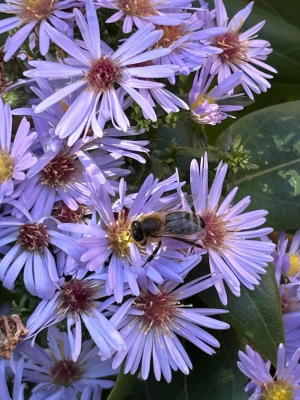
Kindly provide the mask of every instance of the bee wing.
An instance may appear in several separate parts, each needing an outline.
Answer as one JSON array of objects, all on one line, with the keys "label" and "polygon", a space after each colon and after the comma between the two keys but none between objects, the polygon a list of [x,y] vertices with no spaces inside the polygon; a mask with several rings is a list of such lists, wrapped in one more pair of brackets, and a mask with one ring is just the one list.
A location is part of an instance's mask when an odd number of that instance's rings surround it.
[{"label": "bee wing", "polygon": [[204,238],[206,234],[205,230],[202,228],[196,215],[193,213],[182,211],[174,211],[167,214],[166,221],[164,228],[159,232],[159,236],[170,237],[181,239],[198,240]]},{"label": "bee wing", "polygon": [[161,214],[169,213],[170,211],[179,210],[185,210],[187,205],[188,206],[192,209],[195,200],[197,200],[198,196],[196,195],[185,195],[174,201],[162,208],[155,212],[157,213],[157,212]]}]

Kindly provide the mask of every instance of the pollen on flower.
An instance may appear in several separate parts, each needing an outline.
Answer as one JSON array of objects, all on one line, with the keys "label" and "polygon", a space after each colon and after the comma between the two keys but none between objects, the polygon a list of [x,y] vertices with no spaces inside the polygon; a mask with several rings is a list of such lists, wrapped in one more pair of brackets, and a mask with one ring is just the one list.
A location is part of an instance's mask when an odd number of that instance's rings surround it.
[{"label": "pollen on flower", "polygon": [[135,305],[138,310],[145,311],[143,315],[138,317],[140,320],[140,329],[146,334],[152,327],[156,330],[162,330],[168,335],[170,328],[174,329],[175,320],[180,313],[179,306],[180,308],[180,302],[177,302],[176,295],[162,292],[158,294],[146,293],[141,293],[135,301]]},{"label": "pollen on flower", "polygon": [[209,104],[214,104],[215,102],[215,100],[211,97],[205,94],[200,94],[197,98],[195,102],[193,103],[192,104],[190,108],[193,110],[197,108],[201,105],[206,101],[208,105]]},{"label": "pollen on flower", "polygon": [[74,177],[74,173],[76,172],[75,156],[70,156],[63,154],[59,154],[44,167],[42,171],[42,178],[41,183],[52,188],[56,188],[60,186],[64,187],[68,182],[72,181]]},{"label": "pollen on flower", "polygon": [[26,23],[31,21],[44,19],[50,16],[51,12],[58,0],[24,0],[17,5],[20,10],[18,14],[19,18]]},{"label": "pollen on flower", "polygon": [[154,15],[158,14],[154,7],[153,8],[152,1],[150,0],[117,0],[116,3],[117,7],[118,7],[123,11],[132,16],[141,17],[145,17]]},{"label": "pollen on flower", "polygon": [[67,359],[61,359],[63,360],[55,361],[50,370],[51,377],[51,381],[55,384],[67,387],[71,386],[74,382],[78,381],[83,373],[83,371],[77,363],[71,360]]},{"label": "pollen on flower", "polygon": [[170,46],[187,33],[187,30],[186,25],[182,24],[181,25],[175,26],[158,26],[155,28],[163,30],[164,33],[161,39],[156,43],[156,47],[162,47],[166,48]]},{"label": "pollen on flower", "polygon": [[276,380],[278,381],[268,383],[262,391],[261,399],[270,400],[293,400],[294,398],[294,388],[292,384],[286,381],[282,380]]},{"label": "pollen on flower", "polygon": [[288,272],[287,273],[288,276],[295,276],[298,272],[299,274],[300,268],[300,259],[298,255],[294,254],[290,254],[290,268]]},{"label": "pollen on flower", "polygon": [[8,152],[4,152],[1,148],[0,150],[0,184],[4,183],[6,180],[10,179],[13,173],[14,166],[14,162],[12,158]]},{"label": "pollen on flower", "polygon": [[120,70],[115,63],[110,60],[107,56],[102,55],[99,59],[94,61],[91,66],[86,76],[86,79],[89,85],[90,89],[103,92],[109,90],[113,85],[121,76]]},{"label": "pollen on flower", "polygon": [[201,215],[204,220],[206,224],[205,228],[206,234],[205,238],[203,240],[203,245],[205,249],[212,249],[218,253],[224,249],[224,239],[226,238],[227,232],[226,227],[226,223],[223,219],[223,215],[217,216],[215,210],[206,209],[202,215]]},{"label": "pollen on flower", "polygon": [[32,252],[44,253],[45,247],[47,247],[50,242],[50,239],[47,230],[46,226],[41,223],[27,223],[22,225],[19,231],[17,238],[17,242],[27,251]]},{"label": "pollen on flower", "polygon": [[72,314],[83,313],[89,314],[95,306],[94,305],[94,299],[99,298],[99,293],[101,286],[99,283],[88,282],[83,280],[73,279],[64,284],[63,288],[59,297],[59,302],[58,313],[62,313],[64,316],[67,312],[71,312]]},{"label": "pollen on flower", "polygon": [[116,223],[106,228],[107,232],[107,235],[109,243],[109,247],[116,253],[118,257],[124,258],[128,258],[130,254],[130,241],[131,243],[130,234],[130,223],[131,222],[127,221],[128,209],[124,208],[119,212],[115,214]]},{"label": "pollen on flower", "polygon": [[224,62],[236,62],[247,61],[247,51],[248,45],[246,41],[242,41],[240,40],[238,31],[236,29],[235,31],[231,30],[225,34],[218,36],[214,39],[214,45],[222,49],[224,51],[220,55],[221,60]]}]

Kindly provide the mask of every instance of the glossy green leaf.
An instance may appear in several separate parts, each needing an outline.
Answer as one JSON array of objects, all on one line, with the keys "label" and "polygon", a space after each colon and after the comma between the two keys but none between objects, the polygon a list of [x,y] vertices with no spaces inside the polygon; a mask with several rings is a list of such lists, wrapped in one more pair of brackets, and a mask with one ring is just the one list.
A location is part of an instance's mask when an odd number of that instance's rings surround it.
[{"label": "glossy green leaf", "polygon": [[147,400],[238,400],[246,400],[247,398],[244,389],[248,379],[241,373],[237,367],[238,356],[237,355],[239,349],[243,349],[245,344],[243,339],[241,339],[233,329],[226,331],[210,331],[220,341],[220,346],[215,355],[210,356],[191,344],[187,344],[187,351],[193,364],[193,369],[187,377],[180,372],[174,373],[172,381],[169,385],[165,381],[157,382],[152,375],[145,383],[146,386]]},{"label": "glossy green leaf", "polygon": [[290,230],[299,228],[300,212],[299,206],[300,194],[300,173],[299,169],[300,153],[299,128],[300,124],[300,101],[274,106],[252,113],[236,122],[221,134],[216,143],[220,147],[226,142],[230,136],[233,138],[238,135],[242,136],[241,142],[247,150],[250,150],[251,162],[259,166],[259,169],[249,171],[239,170],[235,183],[239,188],[235,201],[236,202],[248,195],[251,195],[251,203],[247,210],[252,210],[266,208],[269,212],[267,223],[277,230],[283,229]]},{"label": "glossy green leaf", "polygon": [[277,352],[279,344],[284,342],[284,334],[281,305],[281,300],[277,283],[275,279],[274,268],[271,264],[267,269],[267,273],[261,276],[261,281],[254,291],[249,290],[242,286],[240,297],[235,297],[228,289],[228,304],[226,307],[222,306],[215,289],[211,288],[200,293],[199,296],[207,305],[213,308],[226,308],[230,313],[222,315],[222,319],[227,322],[233,327],[255,347],[259,351],[275,364],[277,360]]},{"label": "glossy green leaf", "polygon": [[284,0],[286,1],[278,0],[255,0],[255,6],[260,8],[268,12],[278,18],[294,26],[299,29],[299,12],[300,10],[299,5],[299,1],[291,0]]}]

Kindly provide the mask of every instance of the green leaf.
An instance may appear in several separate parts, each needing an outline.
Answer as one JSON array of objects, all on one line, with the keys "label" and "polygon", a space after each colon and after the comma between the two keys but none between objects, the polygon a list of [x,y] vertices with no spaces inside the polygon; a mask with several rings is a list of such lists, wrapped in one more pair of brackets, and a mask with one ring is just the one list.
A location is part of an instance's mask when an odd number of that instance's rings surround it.
[{"label": "green leaf", "polygon": [[204,154],[204,149],[200,149],[196,148],[179,146],[178,149],[177,148],[179,154],[186,155],[195,158],[201,158]]},{"label": "green leaf", "polygon": [[[276,9],[277,5],[272,2],[273,10],[272,14],[259,8],[255,4],[250,15],[245,22],[243,26],[243,32],[260,22],[265,20],[266,24],[264,26],[258,33],[258,39],[266,40],[270,42],[274,52],[268,56],[266,63],[274,67],[279,72],[275,79],[286,82],[299,82],[299,77],[300,61],[299,57],[300,43],[300,34],[299,30],[289,23],[274,15],[277,9],[277,14],[280,14],[280,8]],[[235,14],[246,6],[245,1],[235,0],[224,1],[229,19],[231,19]],[[213,5],[213,1],[209,1],[210,5]],[[281,2],[281,3],[286,8],[286,4]]]},{"label": "green leaf", "polygon": [[274,267],[270,264],[266,274],[262,275],[260,285],[256,286],[254,291],[248,290],[242,285],[240,297],[235,297],[228,289],[228,304],[225,308],[221,303],[215,289],[211,288],[199,293],[199,297],[209,306],[213,308],[224,308],[228,310],[229,314],[222,314],[221,318],[235,328],[239,334],[246,338],[255,348],[263,354],[275,365],[277,361],[277,352],[279,344],[284,342],[284,333],[282,317],[281,299],[274,272]]},{"label": "green leaf", "polygon": [[135,375],[128,374],[124,374],[124,366],[122,365],[121,369],[118,375],[116,383],[108,397],[107,400],[123,400],[126,395],[127,395],[134,384],[136,380],[138,373],[134,374]]},{"label": "green leaf", "polygon": [[281,0],[255,0],[255,6],[260,8],[272,14],[276,17],[283,20],[299,29],[299,1],[291,0],[285,0],[284,2]]},{"label": "green leaf", "polygon": [[236,202],[248,195],[251,195],[251,203],[247,210],[252,210],[264,208],[269,211],[267,222],[276,230],[284,229],[291,230],[299,228],[300,211],[299,207],[300,193],[299,160],[300,146],[299,137],[300,115],[299,111],[300,101],[274,106],[252,113],[236,122],[221,134],[216,143],[220,147],[226,143],[229,137],[242,136],[241,143],[245,149],[250,150],[251,163],[258,165],[259,169],[247,171],[239,170],[234,184],[240,186],[234,202]]},{"label": "green leaf", "polygon": [[206,354],[198,348],[187,342],[186,349],[191,359],[193,365],[193,369],[188,376],[184,375],[181,371],[174,373],[171,383],[168,385],[165,381],[157,382],[151,375],[145,383],[146,386],[147,400],[200,400],[237,400],[246,400],[247,398],[244,388],[247,382],[247,378],[240,372],[237,366],[238,357],[237,353],[239,349],[244,348],[244,340],[237,335],[236,331],[232,329],[226,331],[211,331],[220,343],[220,348],[216,350],[216,354],[211,356]]}]

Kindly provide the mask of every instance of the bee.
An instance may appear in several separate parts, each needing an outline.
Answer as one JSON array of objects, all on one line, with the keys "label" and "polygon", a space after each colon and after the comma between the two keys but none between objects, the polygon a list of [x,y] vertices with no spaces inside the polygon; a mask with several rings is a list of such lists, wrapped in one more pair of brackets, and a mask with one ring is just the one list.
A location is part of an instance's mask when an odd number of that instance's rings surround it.
[{"label": "bee", "polygon": [[180,241],[195,247],[201,247],[197,242],[205,237],[206,233],[204,229],[206,225],[204,219],[197,214],[191,211],[182,210],[177,208],[183,207],[183,203],[186,202],[190,205],[192,204],[193,196],[187,196],[168,205],[159,211],[143,215],[131,223],[130,232],[132,239],[140,246],[144,247],[149,243],[158,242],[157,246],[147,260],[145,264],[153,259],[158,252],[162,244],[162,238],[166,237]]}]

